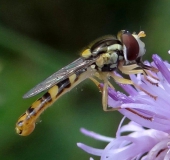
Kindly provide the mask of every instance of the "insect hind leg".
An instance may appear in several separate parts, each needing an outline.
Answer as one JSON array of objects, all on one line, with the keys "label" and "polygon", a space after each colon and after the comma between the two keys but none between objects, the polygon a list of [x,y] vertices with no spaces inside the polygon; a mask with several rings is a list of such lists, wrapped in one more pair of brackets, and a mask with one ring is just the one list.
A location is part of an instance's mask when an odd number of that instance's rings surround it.
[{"label": "insect hind leg", "polygon": [[112,87],[110,88],[115,89],[109,81],[108,78],[108,73],[99,73],[96,77],[103,80],[104,81],[103,83],[103,87],[101,87],[100,82],[94,78],[92,77],[89,78],[95,83],[95,84],[99,89],[101,91],[102,95],[102,102],[103,110],[106,111],[114,111],[117,109],[109,108],[108,105],[108,87]]}]

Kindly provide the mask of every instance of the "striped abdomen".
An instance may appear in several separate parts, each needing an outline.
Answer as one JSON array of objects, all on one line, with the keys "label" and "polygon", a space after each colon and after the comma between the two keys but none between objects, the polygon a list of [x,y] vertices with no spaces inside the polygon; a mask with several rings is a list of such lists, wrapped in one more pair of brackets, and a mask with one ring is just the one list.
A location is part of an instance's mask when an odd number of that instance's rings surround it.
[{"label": "striped abdomen", "polygon": [[88,72],[85,72],[85,70],[82,70],[78,72],[73,74],[68,78],[58,83],[48,90],[48,92],[44,94],[41,98],[37,99],[27,110],[19,119],[17,123],[16,124],[16,131],[19,135],[26,136],[30,134],[34,129],[35,127],[35,123],[37,119],[41,114],[44,110],[54,103],[57,99],[70,90],[74,87],[79,83],[85,79],[89,77]]}]

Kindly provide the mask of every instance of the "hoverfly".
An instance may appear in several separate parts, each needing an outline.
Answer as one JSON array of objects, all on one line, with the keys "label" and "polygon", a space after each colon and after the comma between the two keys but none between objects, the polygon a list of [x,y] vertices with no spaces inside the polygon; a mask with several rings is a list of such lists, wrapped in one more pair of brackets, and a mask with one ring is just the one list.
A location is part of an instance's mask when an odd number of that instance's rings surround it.
[{"label": "hoverfly", "polygon": [[48,90],[43,96],[35,101],[26,111],[19,119],[16,124],[16,131],[19,135],[26,136],[30,134],[34,130],[36,121],[43,111],[55,102],[59,98],[67,92],[86,79],[89,78],[94,82],[96,81],[95,77],[98,79],[102,80],[104,84],[102,94],[102,102],[104,111],[108,111],[107,104],[107,97],[108,95],[107,90],[108,86],[112,86],[107,78],[112,77],[116,81],[120,83],[127,84],[132,84],[132,81],[117,76],[113,71],[119,69],[123,73],[128,75],[131,74],[143,73],[146,74],[146,70],[152,70],[152,67],[143,64],[142,57],[145,53],[145,44],[139,39],[146,36],[142,30],[139,34],[134,33],[132,34],[126,30],[122,30],[118,33],[117,37],[113,36],[106,36],[99,39],[94,42],[86,49],[82,52],[80,58],[79,58],[73,62],[56,72],[52,75],[36,86],[24,95],[23,98],[29,98],[38,94],[43,91]]}]

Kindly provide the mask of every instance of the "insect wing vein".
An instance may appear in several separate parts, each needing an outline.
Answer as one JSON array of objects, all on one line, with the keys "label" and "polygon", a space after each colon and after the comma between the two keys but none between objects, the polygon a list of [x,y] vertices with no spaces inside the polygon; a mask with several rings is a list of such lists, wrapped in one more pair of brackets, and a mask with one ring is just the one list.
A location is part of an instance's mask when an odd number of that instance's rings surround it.
[{"label": "insect wing vein", "polygon": [[71,75],[75,73],[75,71],[85,68],[86,68],[95,61],[95,59],[91,60],[86,60],[82,58],[80,58],[76,60],[71,63],[65,67],[64,67],[58,71],[53,74],[49,77],[39,84],[37,85],[25,94],[24,94],[23,98],[29,98],[38,94],[50,88],[56,84],[67,78]]}]

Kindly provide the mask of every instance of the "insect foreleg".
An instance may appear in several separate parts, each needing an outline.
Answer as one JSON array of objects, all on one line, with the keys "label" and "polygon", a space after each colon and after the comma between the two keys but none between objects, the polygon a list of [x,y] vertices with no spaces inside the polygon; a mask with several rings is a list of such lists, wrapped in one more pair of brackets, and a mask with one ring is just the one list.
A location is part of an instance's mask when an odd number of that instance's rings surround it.
[{"label": "insect foreleg", "polygon": [[116,82],[124,84],[133,84],[133,82],[131,80],[123,78],[124,77],[120,77],[113,72],[108,73],[110,74],[110,75]]},{"label": "insect foreleg", "polygon": [[134,70],[135,68],[140,67],[135,64],[129,65],[124,65],[121,63],[123,62],[119,63],[118,68],[121,72],[127,75],[133,74],[144,73],[145,75],[145,73],[142,69]]},{"label": "insect foreleg", "polygon": [[[141,68],[142,67],[137,65],[138,64],[126,65],[124,67],[122,62],[120,63],[119,63],[118,67],[121,72],[128,75],[133,74],[138,74],[142,73],[145,79],[146,80],[152,84],[157,86],[159,84],[154,82],[153,82],[149,79],[147,78],[147,74],[148,75],[154,79],[158,81],[159,80],[155,77],[149,72],[150,70],[148,70],[150,67],[151,71],[154,70],[155,73],[157,73],[157,69],[153,67],[148,66],[148,69]],[[140,69],[134,69],[136,68],[140,68]]]}]

